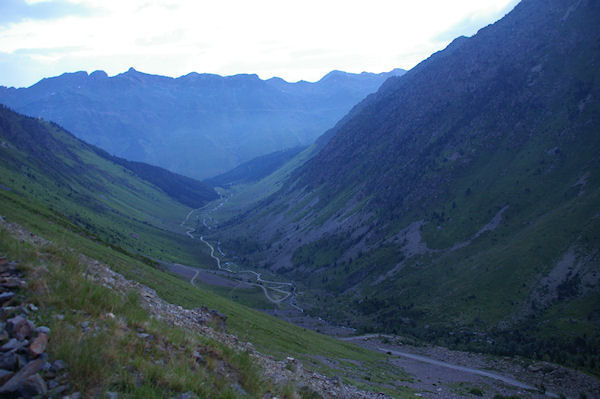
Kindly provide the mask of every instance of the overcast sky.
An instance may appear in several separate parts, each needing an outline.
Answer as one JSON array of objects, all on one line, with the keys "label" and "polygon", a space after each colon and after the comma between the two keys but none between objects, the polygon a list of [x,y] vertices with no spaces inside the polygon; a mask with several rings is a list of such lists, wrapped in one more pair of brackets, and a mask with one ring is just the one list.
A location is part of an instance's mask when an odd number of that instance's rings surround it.
[{"label": "overcast sky", "polygon": [[315,81],[331,70],[382,72],[397,68],[409,69],[434,52],[443,48],[456,36],[474,34],[479,29],[499,19],[514,7],[518,0],[368,0],[296,0],[188,0],[0,0],[0,85],[21,87],[31,85],[43,78],[80,70],[92,71],[102,69],[112,76],[133,67],[139,71],[176,77],[195,71],[221,74],[256,73],[263,79],[278,76],[290,81],[304,80]]}]

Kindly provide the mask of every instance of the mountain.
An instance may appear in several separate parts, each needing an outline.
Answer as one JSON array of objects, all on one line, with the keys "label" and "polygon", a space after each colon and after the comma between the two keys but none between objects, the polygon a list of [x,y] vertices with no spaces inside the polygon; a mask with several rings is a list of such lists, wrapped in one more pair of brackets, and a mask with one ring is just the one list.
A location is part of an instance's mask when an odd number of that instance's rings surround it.
[{"label": "mountain", "polygon": [[[76,138],[56,124],[21,115],[0,105],[0,192],[2,200],[14,204],[21,204],[25,209],[49,208],[54,218],[64,224],[66,219],[73,229],[86,231],[105,243],[158,259],[176,259],[194,264],[202,264],[208,256],[194,244],[181,239],[179,223],[192,206],[198,207],[217,197],[215,191],[197,181],[148,165],[116,159],[105,152]],[[38,210],[43,214],[48,214],[47,210]],[[8,214],[14,214],[12,207]],[[179,255],[166,255],[173,252]]]},{"label": "mountain", "polygon": [[[232,292],[245,298],[265,298],[262,289],[205,273],[229,284],[222,296],[214,293],[218,288],[166,272],[161,265],[177,263],[216,268],[203,243],[190,237],[191,210],[140,176],[148,175],[158,181],[174,179],[174,192],[191,194],[176,185],[187,180],[144,165],[117,160],[102,151],[78,139],[54,123],[20,115],[0,105],[0,340],[5,350],[1,351],[0,397],[94,397],[101,393],[122,397],[262,398],[267,397],[353,398],[398,397],[412,391],[403,382],[409,378],[403,369],[388,370],[387,356],[288,323],[223,297]],[[385,376],[390,383],[386,390],[390,396],[378,394],[380,381],[363,380],[366,372]],[[331,363],[351,362],[352,368],[330,368]]]},{"label": "mountain", "polygon": [[53,121],[68,129],[78,137],[119,157],[149,163],[195,178],[207,178],[227,171],[250,159],[273,152],[309,144],[345,114],[356,103],[377,89],[390,76],[401,75],[404,71],[399,69],[379,74],[366,73],[356,74],[333,71],[314,84],[304,81],[290,83],[278,78],[262,80],[255,75],[239,75],[223,77],[218,75],[192,73],[175,79],[138,72],[133,69],[110,78],[104,71],[67,73],[57,77],[44,79],[29,88],[12,88],[0,87],[0,101],[19,112]]},{"label": "mountain", "polygon": [[155,185],[176,200],[185,205],[195,208],[201,207],[209,201],[216,199],[218,196],[214,189],[210,186],[192,178],[174,173],[162,168],[140,162],[130,161],[115,156],[111,156],[102,150],[97,150],[96,152],[131,171],[141,178]]},{"label": "mountain", "polygon": [[220,186],[224,187],[236,184],[252,183],[258,181],[271,174],[302,151],[307,147],[296,147],[290,149],[279,151],[258,157],[246,162],[223,174],[205,180],[204,182],[212,186]]},{"label": "mountain", "polygon": [[370,331],[392,331],[465,348],[551,359],[599,372],[600,304],[600,134],[600,5],[593,1],[523,0],[505,17],[469,38],[461,37],[402,76],[389,78],[380,89],[360,103],[331,131],[321,151],[293,172],[281,189],[238,218],[231,219],[216,234],[226,252],[237,252],[242,260],[275,271],[299,283],[306,294],[297,299],[311,313]]}]

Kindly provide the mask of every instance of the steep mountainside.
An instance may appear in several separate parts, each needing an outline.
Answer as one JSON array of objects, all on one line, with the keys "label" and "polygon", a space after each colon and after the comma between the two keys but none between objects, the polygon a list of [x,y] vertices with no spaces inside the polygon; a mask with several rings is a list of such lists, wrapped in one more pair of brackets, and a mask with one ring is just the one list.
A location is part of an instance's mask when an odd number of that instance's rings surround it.
[{"label": "steep mountainside", "polygon": [[209,201],[217,198],[217,194],[211,186],[192,178],[174,173],[162,168],[140,162],[130,161],[115,156],[111,156],[99,148],[96,152],[107,159],[128,169],[144,180],[148,181],[164,191],[170,196],[185,205],[195,208],[199,208]]},{"label": "steep mountainside", "polygon": [[239,184],[244,184],[257,181],[271,174],[287,162],[296,156],[307,147],[296,147],[290,149],[279,151],[258,157],[244,163],[225,173],[203,181],[212,186],[219,186],[224,187]]},{"label": "steep mountainside", "polygon": [[258,156],[285,149],[309,144],[345,114],[356,103],[377,89],[390,76],[401,75],[404,71],[398,69],[382,74],[355,74],[333,71],[315,83],[304,82],[290,83],[278,78],[262,80],[255,75],[240,75],[225,77],[215,75],[191,73],[176,79],[146,74],[131,70],[111,78],[100,70],[89,75],[85,72],[69,73],[57,77],[45,79],[30,87],[19,89],[0,87],[0,102],[22,113],[51,120],[65,127],[79,137],[117,156],[132,160],[147,162],[196,178],[204,178],[216,175]]},{"label": "steep mountainside", "polygon": [[114,158],[95,147],[81,141],[54,123],[42,121],[16,113],[0,105],[0,195],[2,200],[28,208],[31,202],[52,209],[58,219],[66,217],[75,229],[84,229],[106,243],[161,259],[175,259],[201,265],[207,256],[198,248],[171,231],[178,228],[181,220],[190,209],[181,202],[187,201],[195,206],[200,206],[208,200],[216,197],[216,193],[198,182],[194,181],[197,187],[187,185],[184,177],[148,165],[134,164],[135,168],[128,169],[128,162],[115,163]]},{"label": "steep mountainside", "polygon": [[[0,105],[0,321],[1,360],[0,397],[72,396],[93,397],[107,393],[121,397],[162,398],[166,397],[249,398],[277,397],[360,398],[405,397],[415,391],[405,383],[410,377],[400,368],[390,369],[388,356],[301,328],[217,295],[203,284],[165,272],[156,260],[209,267],[215,262],[203,249],[207,246],[183,233],[195,225],[189,209],[140,177],[94,147],[79,140],[55,124],[20,115]],[[365,380],[365,372],[386,378],[385,387],[380,379]],[[245,290],[240,286],[235,293],[242,295]]]},{"label": "steep mountainside", "polygon": [[248,262],[257,262],[304,284],[307,295],[297,298],[315,313],[368,329],[406,332],[459,345],[556,359],[598,371],[600,245],[600,5],[596,1],[523,0],[509,15],[470,38],[461,37],[401,77],[389,79],[376,94],[370,95],[340,122],[321,151],[295,172],[284,187],[241,219],[230,222],[220,236],[224,246],[241,252]]}]

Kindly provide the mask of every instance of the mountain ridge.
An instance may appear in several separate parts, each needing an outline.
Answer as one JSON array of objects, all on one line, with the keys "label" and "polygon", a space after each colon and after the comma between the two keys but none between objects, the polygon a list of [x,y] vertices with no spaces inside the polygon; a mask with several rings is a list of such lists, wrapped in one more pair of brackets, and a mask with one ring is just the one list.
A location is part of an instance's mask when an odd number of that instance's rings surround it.
[{"label": "mountain ridge", "polygon": [[[283,188],[241,217],[222,226],[222,246],[245,251],[244,258],[302,283],[310,292],[303,307],[320,316],[351,323],[367,331],[402,332],[500,353],[511,345],[528,357],[535,353],[553,356],[552,339],[556,345],[572,345],[572,331],[581,338],[599,324],[592,305],[599,298],[597,257],[598,237],[598,128],[600,111],[598,77],[600,31],[594,21],[600,16],[600,7],[594,2],[524,0],[504,18],[469,38],[459,38],[399,78],[388,79],[377,92],[364,99],[330,132],[321,150],[295,171]],[[560,314],[578,314],[569,328],[563,326]],[[558,266],[569,251],[577,254],[568,268]],[[589,344],[580,354],[590,359],[598,356]],[[476,334],[492,334],[488,344]],[[545,287],[543,278],[551,275],[552,283]]]},{"label": "mountain ridge", "polygon": [[217,196],[214,190],[197,181],[188,186],[189,179],[149,165],[137,164],[132,168],[125,160],[117,160],[98,148],[80,140],[56,124],[19,114],[4,106],[0,106],[0,145],[2,202],[31,203],[50,209],[55,218],[68,220],[74,230],[83,229],[108,245],[119,246],[133,252],[142,252],[155,258],[162,258],[165,248],[178,248],[181,257],[192,264],[206,261],[203,251],[188,242],[182,241],[178,230],[180,215],[189,212],[190,207],[185,202],[200,206]]},{"label": "mountain ridge", "polygon": [[[407,378],[403,369],[387,370],[386,356],[293,325],[233,301],[217,288],[194,280],[196,276],[180,276],[164,271],[164,264],[184,265],[193,271],[198,267],[212,268],[213,260],[199,240],[194,240],[194,210],[178,202],[95,147],[80,140],[56,124],[19,114],[1,105],[0,110],[0,266],[2,274],[0,305],[3,313],[0,331],[14,351],[0,354],[4,370],[0,392],[7,396],[58,395],[93,396],[106,391],[125,396],[166,397],[177,395],[222,398],[283,396],[381,398],[379,383],[363,382],[364,367],[342,370],[347,383],[340,384],[327,362],[310,361],[315,356],[364,362],[370,373],[384,372],[392,385],[384,390],[395,397],[414,390],[395,381]],[[237,286],[236,294],[252,298],[264,292]],[[46,361],[58,365],[50,372],[37,374]],[[28,375],[35,374],[35,388],[28,384]],[[43,324],[42,331],[32,331]]]},{"label": "mountain ridge", "polygon": [[272,152],[309,144],[331,126],[364,96],[376,90],[387,77],[402,73],[399,69],[380,74],[357,74],[333,72],[316,83],[301,81],[292,83],[276,78],[263,80],[254,74],[226,76],[192,73],[176,78],[141,73],[132,68],[125,72],[111,77],[102,71],[66,73],[58,77],[46,78],[31,87],[19,89],[0,87],[0,103],[4,103],[19,112],[57,122],[81,138],[121,158],[153,164],[191,177],[204,178],[224,172],[252,158]]}]

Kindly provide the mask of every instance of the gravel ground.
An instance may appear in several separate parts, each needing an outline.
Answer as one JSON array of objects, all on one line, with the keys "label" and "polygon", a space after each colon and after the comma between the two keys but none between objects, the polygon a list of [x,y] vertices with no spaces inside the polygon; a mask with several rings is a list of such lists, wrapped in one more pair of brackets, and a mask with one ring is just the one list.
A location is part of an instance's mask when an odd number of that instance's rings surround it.
[{"label": "gravel ground", "polygon": [[494,379],[401,356],[390,355],[390,363],[395,367],[400,367],[414,377],[414,382],[407,384],[421,393],[422,397],[433,398],[475,398],[480,391],[483,397],[492,397],[497,394],[508,396],[515,395],[521,398],[535,398],[562,397],[576,399],[584,397],[591,398],[600,398],[600,379],[554,364],[543,362],[534,362],[524,359],[492,356],[451,350],[437,346],[417,347],[400,344],[402,338],[381,338],[372,336],[364,339],[357,338],[351,341],[364,347],[375,350],[395,351],[427,357],[433,360],[493,373],[510,378],[539,389],[542,385],[547,389],[547,394],[536,391],[516,387]]}]

